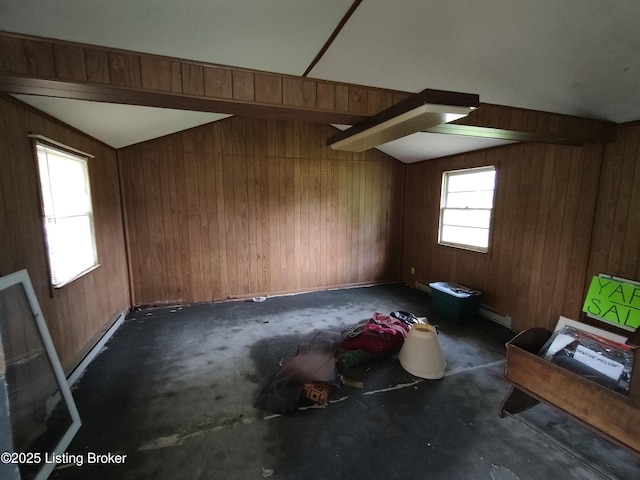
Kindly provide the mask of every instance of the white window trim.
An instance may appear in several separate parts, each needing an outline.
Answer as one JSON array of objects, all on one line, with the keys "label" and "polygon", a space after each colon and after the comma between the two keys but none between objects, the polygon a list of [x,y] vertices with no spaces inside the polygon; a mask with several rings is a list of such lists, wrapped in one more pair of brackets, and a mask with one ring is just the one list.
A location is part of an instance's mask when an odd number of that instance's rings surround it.
[{"label": "white window trim", "polygon": [[[98,259],[93,210],[93,201],[90,186],[90,179],[88,173],[89,164],[88,160],[95,157],[92,155],[61,143],[44,136],[35,134],[30,134],[27,136],[33,140],[33,150],[35,158],[37,175],[38,175],[38,187],[45,242],[45,254],[49,276],[49,281],[52,295],[54,290],[60,289],[100,267]],[[54,266],[51,261],[50,254],[48,224],[47,217],[45,211],[45,204],[44,195],[42,191],[42,173],[40,169],[39,162],[38,147],[42,147],[60,151],[66,155],[77,157],[78,160],[82,160],[86,163],[87,173],[87,186],[91,205],[89,214],[93,252],[93,264],[82,271],[78,271],[73,277],[67,278],[56,283],[54,280]]]},{"label": "white window trim", "polygon": [[493,211],[495,207],[495,185],[494,183],[492,209],[482,208],[477,209],[471,208],[464,209],[468,211],[472,210],[485,211],[489,211],[488,243],[486,248],[472,245],[447,241],[442,240],[443,219],[446,208],[445,209],[448,191],[448,180],[452,175],[461,175],[467,173],[479,173],[483,171],[493,171],[497,173],[495,166],[485,166],[479,167],[444,171],[442,175],[440,207],[439,212],[438,239],[438,244],[444,246],[457,248],[465,250],[484,254],[489,253],[491,246],[493,226]]}]

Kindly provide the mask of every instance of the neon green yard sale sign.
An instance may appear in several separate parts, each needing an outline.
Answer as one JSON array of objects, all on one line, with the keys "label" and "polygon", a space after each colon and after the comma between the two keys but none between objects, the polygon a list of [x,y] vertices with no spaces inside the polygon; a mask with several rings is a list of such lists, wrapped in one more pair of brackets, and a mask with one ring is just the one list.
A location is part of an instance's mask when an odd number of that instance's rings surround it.
[{"label": "neon green yard sale sign", "polygon": [[614,324],[628,330],[635,330],[640,324],[640,285],[631,284],[608,278],[593,276],[583,308],[584,312],[600,319]]}]

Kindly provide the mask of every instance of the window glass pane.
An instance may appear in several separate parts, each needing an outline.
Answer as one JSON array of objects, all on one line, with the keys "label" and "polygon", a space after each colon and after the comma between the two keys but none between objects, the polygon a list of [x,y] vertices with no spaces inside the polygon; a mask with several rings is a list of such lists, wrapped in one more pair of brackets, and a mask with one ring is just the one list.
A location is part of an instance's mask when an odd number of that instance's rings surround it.
[{"label": "window glass pane", "polygon": [[86,176],[86,162],[70,160],[58,157],[49,156],[50,170],[51,174],[50,181],[52,188],[52,198],[54,210],[57,217],[63,217],[77,214],[90,212],[91,208],[91,203],[88,188],[88,182],[85,181]]},{"label": "window glass pane", "polygon": [[47,196],[44,200],[46,215],[60,217],[89,213],[91,209],[91,200],[89,188],[87,160],[70,156],[52,149],[40,147],[39,152],[39,161],[41,172],[46,170],[46,175],[41,175],[43,194]]},{"label": "window glass pane", "polygon": [[486,249],[488,246],[489,229],[483,229],[455,226],[445,226],[442,227],[441,242],[472,246]]},{"label": "window glass pane", "polygon": [[493,202],[493,191],[480,191],[476,192],[470,192],[448,193],[446,200],[446,208],[484,208],[491,209]]},{"label": "window glass pane", "polygon": [[456,226],[466,226],[489,229],[491,215],[489,210],[454,210],[448,209],[443,212],[443,217],[442,219],[443,225]]},{"label": "window glass pane", "polygon": [[43,204],[44,224],[47,241],[51,281],[55,288],[71,280],[97,264],[90,188],[87,158],[72,154],[47,144],[37,143],[37,151]]},{"label": "window glass pane", "polygon": [[453,173],[449,175],[449,179],[448,192],[487,190],[493,191],[495,182],[495,170],[488,171],[471,171],[464,173]]},{"label": "window glass pane", "polygon": [[443,177],[443,188],[441,204],[441,214],[439,232],[439,242],[445,244],[476,250],[484,251],[488,250],[496,174],[494,166],[481,168],[444,172]]},{"label": "window glass pane", "polygon": [[62,218],[54,222],[48,222],[47,237],[51,266],[54,276],[53,280],[54,284],[64,283],[74,278],[79,274],[95,265],[96,261],[93,245],[93,235],[92,220],[90,216]]}]

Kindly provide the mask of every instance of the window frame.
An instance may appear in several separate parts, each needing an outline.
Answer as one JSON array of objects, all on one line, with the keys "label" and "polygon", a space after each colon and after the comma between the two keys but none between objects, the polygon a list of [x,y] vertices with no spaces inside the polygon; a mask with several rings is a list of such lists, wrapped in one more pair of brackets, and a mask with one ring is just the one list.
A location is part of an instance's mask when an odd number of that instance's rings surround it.
[{"label": "window frame", "polygon": [[[27,136],[31,139],[37,177],[37,187],[44,241],[44,246],[50,292],[53,298],[55,292],[83,277],[100,267],[95,227],[95,218],[91,185],[90,164],[89,160],[96,157],[92,155],[38,134],[30,134]],[[63,216],[59,218],[70,218],[74,216],[83,216],[89,218],[91,245],[93,255],[92,265],[80,271],[76,271],[73,276],[55,282],[55,266],[51,256],[51,233],[48,226],[49,220],[47,216],[43,187],[43,172],[40,167],[39,147],[59,152],[63,155],[84,163],[86,170],[86,182],[84,186],[88,191],[89,211],[79,215]],[[51,177],[46,176],[45,183]]]},{"label": "window frame", "polygon": [[[488,165],[479,167],[465,168],[444,171],[442,172],[441,191],[439,210],[439,216],[438,235],[437,244],[443,246],[457,248],[462,250],[484,254],[490,253],[492,240],[493,223],[495,204],[495,197],[498,174],[497,168],[493,165]],[[480,173],[484,171],[493,171],[495,176],[492,197],[491,208],[480,208],[476,210],[489,211],[488,233],[487,244],[486,248],[475,245],[446,241],[442,240],[443,225],[444,215],[446,210],[451,210],[446,207],[447,198],[449,194],[449,179],[453,176],[475,173]],[[471,228],[481,228],[472,226]]]}]

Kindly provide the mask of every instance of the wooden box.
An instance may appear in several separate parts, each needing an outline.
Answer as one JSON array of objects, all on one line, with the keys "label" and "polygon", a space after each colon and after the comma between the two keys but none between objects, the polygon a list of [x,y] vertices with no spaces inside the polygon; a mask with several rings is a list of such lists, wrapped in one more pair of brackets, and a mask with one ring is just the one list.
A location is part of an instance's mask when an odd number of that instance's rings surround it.
[{"label": "wooden box", "polygon": [[[544,402],[557,408],[623,446],[640,455],[640,355],[635,355],[630,388],[628,397],[591,381],[577,374],[539,357],[537,353],[552,334],[549,330],[541,328],[533,328],[522,332],[507,343],[506,369],[505,373],[506,379],[513,387],[503,402],[500,413],[503,418],[507,414],[516,414],[540,402]],[[626,343],[636,345],[635,339]]]}]

